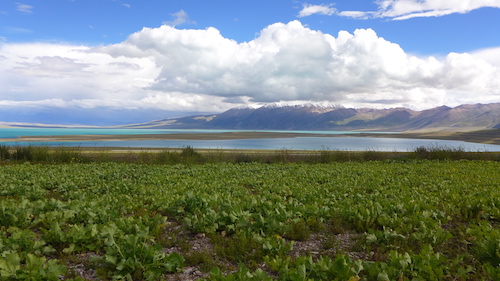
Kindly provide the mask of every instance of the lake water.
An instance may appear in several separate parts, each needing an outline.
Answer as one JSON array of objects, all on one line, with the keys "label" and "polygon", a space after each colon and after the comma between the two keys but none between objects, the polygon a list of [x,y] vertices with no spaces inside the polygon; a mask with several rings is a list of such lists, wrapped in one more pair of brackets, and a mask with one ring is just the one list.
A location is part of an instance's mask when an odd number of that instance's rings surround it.
[{"label": "lake water", "polygon": [[[195,148],[226,149],[258,149],[279,150],[283,149],[296,150],[334,150],[357,151],[411,151],[420,146],[435,147],[461,148],[466,151],[500,151],[500,145],[470,143],[459,141],[414,139],[369,137],[356,137],[357,132],[319,131],[271,131],[275,132],[286,132],[331,134],[333,137],[309,137],[262,139],[222,140],[153,140],[105,141],[53,142],[1,142],[6,145],[38,145],[61,146],[100,147],[147,148],[180,148],[188,146]],[[33,128],[0,128],[0,139],[15,138],[22,136],[61,135],[132,134],[163,134],[186,133],[206,133],[233,132],[237,130],[181,130],[159,129],[99,129]],[[352,137],[337,137],[333,135],[351,133]]]}]

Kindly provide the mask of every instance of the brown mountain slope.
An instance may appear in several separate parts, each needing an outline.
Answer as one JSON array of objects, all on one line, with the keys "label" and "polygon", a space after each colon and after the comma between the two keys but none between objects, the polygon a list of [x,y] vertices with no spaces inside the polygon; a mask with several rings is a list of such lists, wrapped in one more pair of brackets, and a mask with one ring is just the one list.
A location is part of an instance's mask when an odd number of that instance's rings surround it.
[{"label": "brown mountain slope", "polygon": [[192,116],[159,120],[132,126],[136,128],[196,129],[221,129],[262,130],[327,130],[350,131],[392,131],[396,132],[409,131],[471,131],[496,128],[500,128],[500,103],[463,105],[453,108],[443,106],[427,110],[417,111],[404,108],[382,109],[358,109],[338,107],[326,107],[310,105],[296,106],[274,106],[255,108],[240,108],[232,109],[222,113],[208,116]]}]

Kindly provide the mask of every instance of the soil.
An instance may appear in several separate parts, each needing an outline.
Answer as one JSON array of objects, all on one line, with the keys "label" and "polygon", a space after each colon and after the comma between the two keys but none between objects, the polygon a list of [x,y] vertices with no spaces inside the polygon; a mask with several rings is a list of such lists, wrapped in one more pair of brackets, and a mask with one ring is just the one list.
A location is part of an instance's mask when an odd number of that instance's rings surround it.
[{"label": "soil", "polygon": [[[333,257],[338,254],[346,254],[352,259],[369,259],[369,254],[362,252],[357,252],[353,250],[360,234],[348,233],[333,234],[329,233],[316,233],[310,235],[308,239],[304,241],[293,241],[293,248],[288,254],[291,258],[296,258],[300,256],[310,256],[317,258],[322,255]],[[207,254],[215,260],[226,273],[231,273],[237,271],[237,265],[218,258],[210,238],[203,233],[192,234],[183,229],[181,225],[174,223],[170,223],[165,229],[164,235],[161,239],[172,240],[172,246],[163,248],[163,252],[169,254],[176,252],[185,257],[194,253],[203,253]],[[86,280],[100,280],[96,275],[96,270],[89,267],[91,257],[97,257],[97,253],[85,253],[81,254],[77,254],[73,260],[67,262],[67,268],[73,272],[73,277],[80,277]],[[165,280],[188,281],[198,280],[209,277],[209,273],[198,265],[183,267],[183,272],[165,275]],[[265,263],[258,266],[272,277],[274,272],[269,271]]]}]

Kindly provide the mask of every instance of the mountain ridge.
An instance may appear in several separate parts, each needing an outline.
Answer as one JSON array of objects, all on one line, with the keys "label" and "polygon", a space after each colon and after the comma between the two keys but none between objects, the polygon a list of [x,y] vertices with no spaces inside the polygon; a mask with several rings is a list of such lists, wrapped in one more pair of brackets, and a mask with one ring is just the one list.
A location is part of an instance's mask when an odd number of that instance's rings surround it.
[{"label": "mountain ridge", "polygon": [[442,106],[430,109],[419,111],[399,107],[387,109],[357,108],[350,108],[334,105],[317,105],[311,104],[282,106],[276,105],[264,106],[256,108],[246,107],[233,108],[219,114],[203,115],[195,115],[183,117],[163,119],[144,123],[120,126],[124,128],[188,129],[220,129],[243,130],[325,130],[348,131],[385,131],[390,132],[427,131],[469,131],[500,128],[500,103],[492,103],[488,104],[466,104],[455,107]]}]

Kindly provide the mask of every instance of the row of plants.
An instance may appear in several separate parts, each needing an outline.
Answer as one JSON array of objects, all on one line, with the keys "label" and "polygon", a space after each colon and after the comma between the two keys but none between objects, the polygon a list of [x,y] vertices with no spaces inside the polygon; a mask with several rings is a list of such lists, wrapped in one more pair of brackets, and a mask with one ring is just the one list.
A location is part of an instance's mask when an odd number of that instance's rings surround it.
[{"label": "row of plants", "polygon": [[[163,280],[170,276],[177,276],[194,268],[202,273],[198,277],[213,280],[497,280],[500,276],[500,231],[498,227],[500,215],[500,163],[493,161],[445,161],[411,160],[317,164],[216,163],[200,165],[156,165],[113,163],[80,163],[52,165],[27,163],[0,167],[0,280]],[[308,243],[316,247],[299,250]]]},{"label": "row of plants", "polygon": [[45,163],[91,163],[110,162],[156,164],[190,164],[226,162],[233,163],[249,163],[253,162],[264,163],[328,163],[337,162],[360,161],[398,160],[402,161],[418,159],[437,160],[477,160],[500,161],[500,153],[494,152],[466,151],[460,147],[422,146],[408,152],[360,151],[348,151],[323,149],[318,151],[296,151],[285,149],[273,151],[263,151],[243,152],[235,150],[223,150],[213,149],[201,153],[189,146],[178,149],[146,150],[138,152],[125,152],[119,153],[101,148],[65,147],[35,146],[8,146],[0,144],[0,161],[8,161],[18,163],[28,162]]}]

